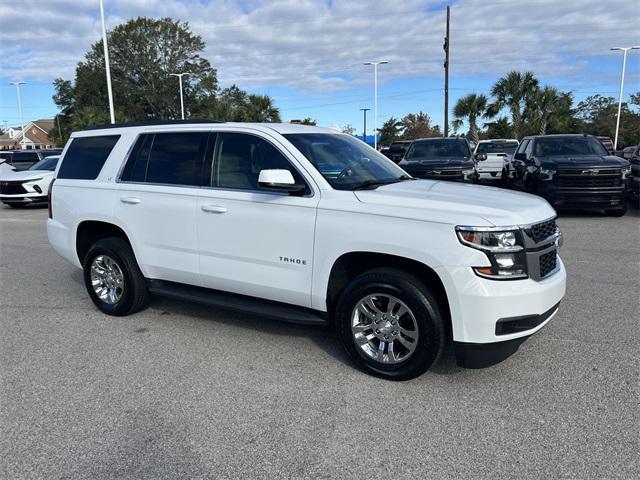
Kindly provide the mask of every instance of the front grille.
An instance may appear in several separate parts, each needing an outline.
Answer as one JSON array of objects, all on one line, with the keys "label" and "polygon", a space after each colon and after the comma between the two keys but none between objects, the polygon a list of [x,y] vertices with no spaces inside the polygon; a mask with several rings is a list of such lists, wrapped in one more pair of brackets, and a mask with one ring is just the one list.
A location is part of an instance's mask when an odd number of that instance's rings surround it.
[{"label": "front grille", "polygon": [[462,170],[457,169],[455,170],[443,170],[423,167],[417,166],[419,167],[405,167],[405,170],[413,176],[424,178],[453,179],[463,179]]},{"label": "front grille", "polygon": [[622,186],[622,177],[620,169],[610,168],[599,169],[595,168],[593,169],[567,170],[558,170],[556,178],[556,185],[565,188],[613,188]]},{"label": "front grille", "polygon": [[556,223],[555,219],[553,219],[548,221],[533,225],[531,228],[531,236],[536,244],[552,235],[556,232]]},{"label": "front grille", "polygon": [[0,184],[0,194],[12,195],[23,194],[27,193],[22,184],[22,182],[2,181]]},{"label": "front grille", "polygon": [[539,261],[540,275],[541,279],[545,277],[556,268],[557,264],[557,254],[556,249],[552,251],[547,253],[540,256]]}]

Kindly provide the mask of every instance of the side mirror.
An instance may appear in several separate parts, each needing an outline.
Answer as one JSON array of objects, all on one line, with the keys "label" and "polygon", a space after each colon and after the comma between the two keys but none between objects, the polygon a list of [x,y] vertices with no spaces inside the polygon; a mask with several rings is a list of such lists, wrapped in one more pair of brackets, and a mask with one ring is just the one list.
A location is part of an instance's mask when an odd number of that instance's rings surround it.
[{"label": "side mirror", "polygon": [[525,162],[527,161],[527,158],[525,153],[516,153],[513,158],[516,160],[522,161]]},{"label": "side mirror", "polygon": [[475,159],[478,161],[483,161],[487,160],[487,154],[485,153],[479,153],[475,154]]},{"label": "side mirror", "polygon": [[304,192],[307,187],[303,184],[297,184],[291,172],[285,169],[266,169],[259,172],[258,185],[259,187],[264,189],[285,192],[293,194],[299,194]]}]

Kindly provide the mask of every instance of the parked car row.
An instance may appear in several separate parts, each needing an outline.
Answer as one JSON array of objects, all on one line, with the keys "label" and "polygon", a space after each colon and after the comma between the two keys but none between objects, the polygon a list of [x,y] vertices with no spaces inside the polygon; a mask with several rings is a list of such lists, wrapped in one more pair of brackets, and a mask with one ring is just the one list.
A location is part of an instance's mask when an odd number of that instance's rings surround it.
[{"label": "parked car row", "polygon": [[20,208],[33,203],[43,203],[47,202],[47,194],[49,185],[55,176],[55,169],[60,158],[60,154],[45,157],[25,170],[0,173],[0,201],[14,208]]},{"label": "parked car row", "polygon": [[[608,215],[619,216],[624,215],[627,209],[627,197],[633,195],[638,199],[640,161],[638,147],[625,153],[629,160],[612,155],[613,144],[609,139],[580,134],[526,136],[520,144],[516,139],[502,139],[482,140],[476,146],[473,155],[467,141],[461,138],[437,138],[419,139],[410,143],[401,159],[386,154],[413,177],[468,182],[492,182],[506,188],[520,190],[542,196],[556,208],[592,208],[603,209]],[[606,139],[612,144],[607,148]],[[629,163],[636,165],[634,170]]]},{"label": "parked car row", "polygon": [[28,149],[24,150],[18,150],[0,151],[0,163],[10,166],[16,171],[21,171],[29,169],[31,166],[49,156],[55,155],[59,155],[62,153],[62,149]]}]

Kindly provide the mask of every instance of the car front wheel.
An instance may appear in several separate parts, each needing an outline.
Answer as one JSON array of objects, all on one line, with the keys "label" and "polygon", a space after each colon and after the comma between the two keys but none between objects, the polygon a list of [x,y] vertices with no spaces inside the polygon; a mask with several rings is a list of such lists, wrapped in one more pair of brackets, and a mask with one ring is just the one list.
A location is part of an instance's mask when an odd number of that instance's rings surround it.
[{"label": "car front wheel", "polygon": [[359,275],[349,284],[340,297],[335,312],[336,330],[348,354],[358,366],[366,372],[392,380],[405,380],[417,377],[431,367],[441,355],[445,338],[443,320],[438,304],[426,286],[415,276],[391,269],[376,269]]}]

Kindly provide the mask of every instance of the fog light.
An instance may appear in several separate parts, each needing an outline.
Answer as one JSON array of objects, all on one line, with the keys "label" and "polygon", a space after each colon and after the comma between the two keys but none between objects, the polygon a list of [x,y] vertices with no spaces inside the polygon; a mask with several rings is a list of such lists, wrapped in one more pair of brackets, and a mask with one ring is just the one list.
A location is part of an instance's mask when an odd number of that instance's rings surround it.
[{"label": "fog light", "polygon": [[515,260],[513,256],[514,255],[495,255],[496,262],[500,268],[509,269],[513,268],[515,264]]},{"label": "fog light", "polygon": [[42,190],[39,185],[34,185],[33,188],[37,193],[42,194]]}]

